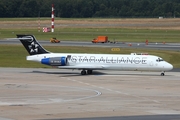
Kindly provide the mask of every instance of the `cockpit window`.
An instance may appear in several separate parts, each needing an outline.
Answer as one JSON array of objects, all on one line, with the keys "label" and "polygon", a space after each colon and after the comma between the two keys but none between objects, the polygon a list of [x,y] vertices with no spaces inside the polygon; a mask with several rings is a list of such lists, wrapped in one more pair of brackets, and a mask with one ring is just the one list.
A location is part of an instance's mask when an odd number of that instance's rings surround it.
[{"label": "cockpit window", "polygon": [[164,61],[162,58],[159,58],[155,61],[159,62]]},{"label": "cockpit window", "polygon": [[164,61],[161,57],[159,60],[160,61]]}]

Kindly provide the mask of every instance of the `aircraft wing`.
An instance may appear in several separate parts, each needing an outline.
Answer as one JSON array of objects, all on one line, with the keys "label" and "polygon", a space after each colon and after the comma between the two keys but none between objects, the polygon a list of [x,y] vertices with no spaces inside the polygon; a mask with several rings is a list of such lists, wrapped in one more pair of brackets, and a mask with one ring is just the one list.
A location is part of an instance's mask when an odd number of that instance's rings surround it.
[{"label": "aircraft wing", "polygon": [[92,64],[88,65],[78,64],[80,65],[68,66],[58,66],[58,68],[69,69],[94,69],[92,70],[98,69],[102,69],[106,66],[100,65],[96,65]]}]

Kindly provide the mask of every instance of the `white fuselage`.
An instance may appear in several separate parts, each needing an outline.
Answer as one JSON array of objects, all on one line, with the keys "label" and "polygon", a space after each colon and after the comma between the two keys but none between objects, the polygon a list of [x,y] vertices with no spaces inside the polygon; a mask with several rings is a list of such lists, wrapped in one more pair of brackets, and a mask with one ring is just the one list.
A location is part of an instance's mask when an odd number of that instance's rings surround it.
[{"label": "white fuselage", "polygon": [[172,69],[173,67],[172,65],[167,62],[162,60],[163,59],[157,56],[147,55],[138,55],[118,54],[83,54],[63,53],[48,53],[46,54],[42,54],[27,56],[27,60],[39,62],[42,62],[42,59],[49,58],[62,57],[66,57],[67,59],[67,64],[63,66],[57,66],[58,68],[67,69],[84,69],[89,70],[87,69],[94,70],[104,70],[108,69],[115,70],[130,70],[135,71],[133,70],[144,71],[167,71]]}]

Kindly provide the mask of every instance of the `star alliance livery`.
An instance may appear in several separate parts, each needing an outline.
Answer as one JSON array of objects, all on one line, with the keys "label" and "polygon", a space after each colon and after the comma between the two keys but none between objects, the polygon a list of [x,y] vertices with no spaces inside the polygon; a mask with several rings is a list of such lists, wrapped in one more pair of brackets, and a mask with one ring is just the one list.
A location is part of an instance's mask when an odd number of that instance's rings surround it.
[{"label": "star alliance livery", "polygon": [[21,42],[24,46],[30,55],[26,57],[27,60],[32,61],[38,62],[47,65],[52,66],[56,66],[57,68],[64,69],[76,69],[81,70],[81,75],[92,74],[93,70],[122,70],[127,71],[125,70],[132,71],[157,71],[161,72],[161,75],[164,76],[165,72],[170,70],[174,67],[169,63],[165,61],[161,58],[157,56],[150,55],[144,54],[138,54],[134,53],[128,54],[85,54],[65,53],[53,53],[48,51],[41,46],[33,35],[17,35],[17,37]]}]

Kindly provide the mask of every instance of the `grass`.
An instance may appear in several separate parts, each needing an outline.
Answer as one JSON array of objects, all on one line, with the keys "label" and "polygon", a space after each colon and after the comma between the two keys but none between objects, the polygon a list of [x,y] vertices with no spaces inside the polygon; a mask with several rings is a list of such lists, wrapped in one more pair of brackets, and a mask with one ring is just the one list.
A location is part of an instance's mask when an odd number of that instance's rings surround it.
[{"label": "grass", "polygon": [[180,35],[178,30],[155,30],[141,29],[137,30],[133,29],[113,28],[59,28],[54,30],[56,31],[53,33],[49,32],[49,33],[38,32],[38,30],[36,29],[0,29],[0,39],[9,38],[15,38],[16,36],[16,34],[31,34],[35,35],[38,40],[48,40],[52,37],[55,37],[60,40],[64,41],[68,40],[75,41],[90,41],[98,36],[103,35],[108,36],[109,40],[111,41],[115,40],[119,42],[145,42],[146,38],[147,40],[148,38],[149,42],[162,42],[164,41],[168,43],[169,42],[180,42],[179,37],[180,39]]},{"label": "grass", "polygon": [[[180,19],[165,19],[161,20],[155,19],[109,19],[91,18],[87,18],[79,19],[75,18],[71,19],[63,18],[56,18],[55,21],[55,31],[54,33],[48,32],[50,33],[43,33],[42,31],[42,27],[44,27],[51,26],[51,22],[50,18],[41,18],[41,32],[38,32],[38,18],[0,18],[1,23],[0,24],[0,39],[11,38],[17,37],[16,36],[16,34],[31,34],[35,35],[38,40],[48,40],[48,42],[51,37],[55,37],[60,40],[65,41],[90,41],[98,36],[103,35],[108,36],[109,40],[111,41],[115,40],[121,42],[143,42],[147,39],[151,42],[163,42],[165,41],[166,43],[171,42],[180,42],[179,37],[180,39],[180,35],[179,33],[180,25],[178,29],[178,24],[178,20]],[[112,24],[118,24],[126,25],[126,26],[130,25],[130,27],[125,27],[113,26]],[[155,28],[157,24],[162,24],[166,26],[164,26]],[[138,25],[141,27],[133,27],[133,25]],[[177,26],[173,27],[174,23],[177,23]],[[155,26],[153,28],[151,24]],[[138,24],[141,23],[142,21],[142,24]],[[171,29],[167,29],[170,28],[171,26]],[[97,26],[95,25],[98,24]]]},{"label": "grass", "polygon": [[[72,53],[94,53],[101,54],[105,53],[110,54],[129,54],[133,52],[146,52],[153,55],[156,55],[161,57],[165,60],[171,63],[176,68],[180,68],[180,62],[179,64],[180,58],[180,54],[179,52],[171,51],[152,50],[142,49],[131,49],[121,48],[120,52],[115,52],[111,51],[111,48],[104,48],[94,47],[96,48],[88,47],[71,47],[63,46],[59,47],[51,46],[45,46],[46,49],[53,52]],[[9,67],[30,68],[34,67],[35,68],[50,68],[47,66],[43,65],[39,63],[34,62],[26,61],[26,57],[28,54],[22,45],[0,45],[0,67]]]}]

